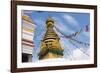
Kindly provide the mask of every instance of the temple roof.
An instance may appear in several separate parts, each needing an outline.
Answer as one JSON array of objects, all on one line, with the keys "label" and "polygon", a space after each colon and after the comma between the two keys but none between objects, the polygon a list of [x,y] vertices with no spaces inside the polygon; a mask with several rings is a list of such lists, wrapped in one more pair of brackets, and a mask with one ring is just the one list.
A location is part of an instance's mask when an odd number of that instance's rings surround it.
[{"label": "temple roof", "polygon": [[33,23],[33,22],[30,18],[29,16],[25,15],[24,16],[23,14],[22,19],[31,23]]}]

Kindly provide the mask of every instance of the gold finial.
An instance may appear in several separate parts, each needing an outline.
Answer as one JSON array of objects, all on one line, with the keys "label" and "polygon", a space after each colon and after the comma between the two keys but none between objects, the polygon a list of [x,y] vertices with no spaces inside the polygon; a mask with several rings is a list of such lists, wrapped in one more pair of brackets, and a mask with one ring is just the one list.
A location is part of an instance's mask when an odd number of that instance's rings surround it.
[{"label": "gold finial", "polygon": [[50,16],[47,18],[46,25],[47,23],[47,28],[49,26],[53,26],[54,22],[54,21]]},{"label": "gold finial", "polygon": [[53,22],[54,24],[54,21],[51,17],[50,15],[47,19],[46,23],[49,22]]}]

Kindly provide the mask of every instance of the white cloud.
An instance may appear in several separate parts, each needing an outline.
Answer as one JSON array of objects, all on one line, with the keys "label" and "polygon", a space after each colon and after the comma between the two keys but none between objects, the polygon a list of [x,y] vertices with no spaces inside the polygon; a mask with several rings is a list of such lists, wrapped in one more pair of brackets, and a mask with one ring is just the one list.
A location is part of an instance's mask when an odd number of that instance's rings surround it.
[{"label": "white cloud", "polygon": [[[88,56],[80,50],[82,48],[74,50],[73,51],[73,60],[82,60],[89,59],[89,56]],[[86,53],[89,53],[89,51],[86,51]]]},{"label": "white cloud", "polygon": [[58,22],[54,24],[56,28],[60,30],[62,32],[69,33],[73,33],[75,31],[71,30],[61,22]]},{"label": "white cloud", "polygon": [[79,24],[75,18],[70,15],[66,15],[68,14],[64,15],[63,16],[63,17],[66,21],[67,19],[67,22],[73,26],[77,27],[78,28],[79,28]]},{"label": "white cloud", "polygon": [[90,32],[82,32],[84,36],[89,37],[90,37]]},{"label": "white cloud", "polygon": [[68,30],[67,26],[66,28],[62,23],[58,23],[60,24],[55,24],[55,27],[59,29],[59,30],[63,32],[67,32]]},{"label": "white cloud", "polygon": [[[74,33],[75,31],[68,27],[61,19],[62,18],[53,17],[53,18],[55,21],[55,26],[62,32],[64,32],[67,33],[65,32],[70,33]],[[65,16],[65,13],[62,17],[68,22],[70,22],[68,23],[72,26],[74,26],[79,29],[79,25],[77,21],[75,20],[76,19],[71,16],[66,14]]]}]

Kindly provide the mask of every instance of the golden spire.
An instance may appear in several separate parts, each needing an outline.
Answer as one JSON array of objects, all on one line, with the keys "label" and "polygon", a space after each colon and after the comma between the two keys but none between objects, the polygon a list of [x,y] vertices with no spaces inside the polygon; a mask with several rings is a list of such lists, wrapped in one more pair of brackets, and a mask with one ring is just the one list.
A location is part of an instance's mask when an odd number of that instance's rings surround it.
[{"label": "golden spire", "polygon": [[41,42],[40,52],[39,55],[39,59],[43,59],[52,58],[59,58],[63,56],[63,49],[62,49],[60,44],[59,41],[59,37],[58,36],[53,29],[54,25],[54,20],[50,17],[49,16],[46,22],[47,28],[47,30],[42,41]]}]

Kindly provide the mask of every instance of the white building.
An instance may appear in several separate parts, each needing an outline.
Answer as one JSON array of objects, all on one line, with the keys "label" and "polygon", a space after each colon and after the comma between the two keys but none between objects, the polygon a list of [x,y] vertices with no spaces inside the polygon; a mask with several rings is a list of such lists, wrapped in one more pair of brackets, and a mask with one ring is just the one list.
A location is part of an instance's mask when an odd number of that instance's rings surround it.
[{"label": "white building", "polygon": [[34,46],[33,37],[34,39],[34,28],[35,26],[31,19],[28,17],[30,16],[28,16],[24,14],[23,16],[22,14],[22,62],[32,62],[32,50]]}]

